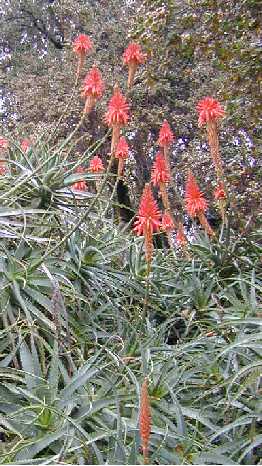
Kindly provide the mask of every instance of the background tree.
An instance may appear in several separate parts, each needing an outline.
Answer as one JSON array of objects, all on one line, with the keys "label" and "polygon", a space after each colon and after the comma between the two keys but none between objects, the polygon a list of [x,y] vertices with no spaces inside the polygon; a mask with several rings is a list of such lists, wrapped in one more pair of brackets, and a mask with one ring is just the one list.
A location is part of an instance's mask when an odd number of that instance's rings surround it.
[{"label": "background tree", "polygon": [[[125,91],[127,73],[122,64],[122,54],[129,41],[134,39],[142,43],[148,57],[146,65],[139,70],[134,87],[129,93],[132,118],[126,134],[131,143],[132,155],[129,161],[128,182],[131,197],[136,200],[149,176],[159,128],[164,118],[168,119],[176,135],[171,162],[175,177],[176,190],[183,195],[185,177],[189,166],[205,186],[210,198],[215,185],[215,176],[209,169],[209,153],[204,132],[197,128],[196,102],[206,95],[217,97],[226,107],[227,115],[221,127],[220,136],[224,163],[229,184],[235,224],[243,228],[248,220],[249,227],[257,217],[259,206],[258,188],[260,175],[259,128],[259,34],[260,30],[258,1],[252,0],[243,2],[239,0],[224,2],[209,0],[183,2],[179,0],[149,1],[111,1],[109,5],[104,2],[88,1],[59,1],[30,0],[24,1],[10,0],[1,4],[1,42],[3,47],[2,64],[3,84],[2,119],[5,132],[11,130],[13,135],[38,135],[53,128],[64,112],[64,116],[57,133],[57,139],[62,138],[78,123],[84,103],[81,97],[81,85],[74,89],[76,63],[71,46],[73,38],[79,33],[83,32],[91,36],[95,46],[94,52],[87,60],[85,71],[95,62],[106,78],[107,88],[103,100],[85,121],[76,133],[77,144],[75,152],[83,153],[87,145],[105,134],[106,129],[102,122],[106,104],[116,80]],[[173,192],[172,201],[173,210],[179,209],[179,205]],[[102,151],[105,159],[109,147],[106,143]]]}]

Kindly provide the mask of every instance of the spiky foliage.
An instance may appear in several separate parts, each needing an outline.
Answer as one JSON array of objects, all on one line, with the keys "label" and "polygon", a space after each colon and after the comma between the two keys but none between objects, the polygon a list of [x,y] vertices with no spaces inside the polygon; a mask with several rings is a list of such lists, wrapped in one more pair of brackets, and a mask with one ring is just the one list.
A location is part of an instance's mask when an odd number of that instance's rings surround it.
[{"label": "spiky foliage", "polygon": [[[192,261],[177,252],[176,257],[167,250],[155,253],[150,278],[151,291],[147,297],[148,315],[146,322],[142,319],[145,294],[146,272],[139,239],[117,229],[109,214],[103,218],[103,210],[108,198],[106,182],[98,197],[92,191],[77,193],[70,188],[84,177],[90,187],[97,176],[90,173],[77,173],[77,166],[88,164],[98,147],[90,148],[84,158],[70,163],[60,156],[63,146],[51,150],[40,142],[33,146],[30,159],[17,147],[13,146],[13,163],[9,163],[10,172],[0,179],[1,215],[1,260],[0,267],[1,289],[1,383],[0,392],[1,436],[0,455],[3,463],[117,463],[143,464],[143,458],[139,443],[140,392],[145,372],[150,374],[149,398],[151,406],[150,437],[148,445],[151,460],[163,464],[200,463],[257,463],[260,456],[260,370],[261,313],[259,299],[261,272],[259,257],[261,253],[256,236],[237,236],[228,228],[221,233],[219,240],[211,242],[207,237],[196,237],[189,248]],[[142,433],[143,437],[149,430],[149,423]]]}]

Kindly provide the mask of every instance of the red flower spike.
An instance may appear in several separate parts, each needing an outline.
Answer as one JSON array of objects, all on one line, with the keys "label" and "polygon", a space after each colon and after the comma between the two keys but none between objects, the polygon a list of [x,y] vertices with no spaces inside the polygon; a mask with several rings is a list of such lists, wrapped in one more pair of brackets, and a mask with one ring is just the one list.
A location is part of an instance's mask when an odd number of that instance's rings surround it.
[{"label": "red flower spike", "polygon": [[196,217],[199,213],[200,212],[205,212],[207,209],[207,203],[192,173],[190,172],[187,179],[185,191],[185,196],[186,208],[187,212],[190,217]]},{"label": "red flower spike", "polygon": [[160,218],[161,216],[154,198],[149,184],[146,184],[141,198],[138,212],[137,219],[134,224],[134,232],[138,235],[144,235],[145,239],[145,246],[146,258],[147,262],[151,262],[153,250],[153,238],[152,236],[154,231],[158,231],[160,226]]},{"label": "red flower spike", "polygon": [[114,88],[114,93],[108,104],[108,110],[103,118],[105,122],[108,126],[113,128],[113,131],[111,145],[111,152],[113,155],[120,136],[120,128],[126,125],[129,119],[129,106],[125,97],[121,93],[117,84]]},{"label": "red flower spike", "polygon": [[94,66],[93,66],[89,73],[86,76],[84,82],[83,93],[84,97],[93,96],[96,98],[101,98],[104,90],[104,85],[100,71]]},{"label": "red flower spike", "polygon": [[215,189],[213,194],[216,201],[217,200],[221,200],[226,198],[226,194],[222,184],[220,182],[217,187]]},{"label": "red flower spike", "polygon": [[[87,185],[85,181],[83,180],[79,180],[73,184],[73,189],[77,191],[86,191],[87,189]],[[85,173],[85,171],[82,167],[78,167],[76,171],[76,173]]]},{"label": "red flower spike", "polygon": [[89,167],[89,171],[93,173],[100,173],[104,171],[104,166],[102,160],[99,156],[94,156],[93,159],[90,160]]},{"label": "red flower spike", "polygon": [[123,61],[125,65],[128,65],[133,62],[137,64],[137,65],[145,63],[146,55],[144,54],[143,53],[140,45],[135,43],[130,43],[123,55]]},{"label": "red flower spike", "polygon": [[198,122],[200,127],[201,126],[209,122],[213,122],[221,118],[225,115],[225,112],[220,103],[215,99],[211,97],[204,97],[197,105],[197,109],[199,116]]},{"label": "red flower spike", "polygon": [[121,177],[123,173],[124,165],[124,161],[127,159],[128,155],[129,148],[126,140],[124,137],[120,137],[119,141],[116,147],[115,154],[114,153],[116,159],[120,160],[118,162],[118,176]]},{"label": "red flower spike", "polygon": [[93,44],[91,40],[88,36],[84,34],[81,34],[74,40],[73,45],[73,50],[79,58],[77,72],[77,82],[84,64],[84,60],[87,54],[92,50]]},{"label": "red flower spike", "polygon": [[143,53],[140,45],[135,43],[130,43],[123,55],[123,60],[124,64],[128,66],[129,70],[128,81],[128,88],[131,88],[133,84],[134,80],[135,73],[138,66],[140,64],[144,63],[145,59],[146,59],[146,55],[144,54]]},{"label": "red flower spike", "polygon": [[114,90],[114,93],[108,104],[108,110],[105,115],[104,119],[106,123],[110,128],[116,125],[121,127],[126,125],[129,119],[129,106],[125,97],[121,93],[117,85]]},{"label": "red flower spike", "polygon": [[214,235],[214,233],[206,218],[204,213],[207,208],[207,203],[192,173],[189,173],[188,178],[186,184],[186,191],[185,195],[186,201],[186,208],[188,215],[193,218],[197,216],[201,224],[209,236],[210,235]]},{"label": "red flower spike", "polygon": [[9,143],[8,140],[2,137],[0,137],[0,150],[4,150],[8,148],[9,147]]},{"label": "red flower spike", "polygon": [[147,464],[148,462],[148,450],[149,442],[151,431],[151,412],[150,401],[148,391],[148,382],[146,377],[143,383],[141,388],[140,405],[139,426],[143,455],[144,459],[144,463]]},{"label": "red flower spike", "polygon": [[145,231],[149,230],[153,232],[158,231],[160,224],[160,213],[158,209],[157,204],[154,198],[149,184],[146,184],[141,198],[140,203],[137,219],[135,222],[134,230],[136,234],[145,236]]},{"label": "red flower spike", "polygon": [[187,239],[185,234],[184,232],[184,228],[182,223],[180,222],[178,226],[178,232],[177,230],[176,240],[179,245],[183,246],[187,243]]},{"label": "red flower spike", "polygon": [[86,99],[85,110],[84,108],[84,113],[88,113],[91,111],[95,104],[97,100],[101,98],[104,91],[104,84],[102,79],[101,74],[97,67],[93,66],[89,73],[87,75],[84,81],[83,94],[83,95]]},{"label": "red flower spike", "polygon": [[24,139],[23,141],[22,139],[20,146],[21,146],[21,150],[25,153],[28,152],[31,146],[31,141],[28,139]]},{"label": "red flower spike", "polygon": [[169,183],[171,178],[170,171],[165,159],[164,155],[160,152],[158,152],[155,159],[152,170],[151,175],[151,179],[155,187],[163,183]]},{"label": "red flower spike", "polygon": [[174,230],[175,228],[174,222],[171,216],[168,212],[165,212],[162,217],[161,229],[165,232],[170,232]]},{"label": "red flower spike", "polygon": [[167,120],[164,120],[162,127],[160,129],[158,143],[161,147],[169,147],[172,143],[174,139],[174,135]]},{"label": "red flower spike", "polygon": [[124,137],[120,137],[119,141],[116,147],[115,156],[118,159],[124,159],[124,160],[128,158],[128,155],[129,147],[125,138]]},{"label": "red flower spike", "polygon": [[93,48],[93,44],[89,36],[88,36],[84,34],[81,34],[74,40],[73,45],[73,50],[76,54],[80,56],[84,56],[88,54],[92,49]]}]

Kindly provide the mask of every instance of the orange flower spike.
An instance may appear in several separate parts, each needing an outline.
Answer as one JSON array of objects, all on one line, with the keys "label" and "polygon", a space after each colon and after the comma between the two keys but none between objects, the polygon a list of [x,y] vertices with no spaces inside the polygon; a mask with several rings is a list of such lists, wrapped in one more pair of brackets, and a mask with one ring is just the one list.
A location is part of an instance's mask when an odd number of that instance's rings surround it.
[{"label": "orange flower spike", "polygon": [[124,64],[128,66],[129,71],[128,78],[128,89],[132,88],[136,71],[139,65],[144,63],[147,55],[143,54],[143,53],[140,45],[135,43],[130,43],[123,55],[123,60]]},{"label": "orange flower spike", "polygon": [[158,141],[158,145],[162,147],[168,147],[173,143],[174,139],[174,135],[168,122],[166,121],[168,120],[164,120],[162,127],[160,128]]},{"label": "orange flower spike", "polygon": [[165,232],[171,232],[175,229],[175,225],[173,220],[171,216],[168,212],[165,212],[162,217],[161,229]]},{"label": "orange flower spike", "polygon": [[129,148],[128,144],[125,138],[124,137],[120,137],[119,141],[116,147],[115,156],[118,160],[118,176],[121,177],[123,173],[124,165],[124,161],[128,158],[128,154]]},{"label": "orange flower spike", "polygon": [[180,222],[179,221],[177,234],[176,236],[176,240],[178,244],[179,245],[183,247],[184,246],[187,244],[187,240],[186,236],[184,232],[184,228],[182,223]]},{"label": "orange flower spike", "polygon": [[[73,184],[73,189],[77,191],[86,191],[87,189],[87,185],[85,181],[83,180],[79,180]],[[78,167],[76,171],[76,173],[85,173],[85,171],[82,167]]]},{"label": "orange flower spike", "polygon": [[105,122],[108,126],[113,128],[112,140],[111,145],[111,154],[114,154],[116,146],[119,140],[120,136],[120,128],[126,125],[129,119],[129,106],[126,99],[122,94],[119,89],[118,85],[115,85],[114,89],[114,93],[108,104],[108,109],[104,117]]},{"label": "orange flower spike", "polygon": [[144,460],[144,464],[148,464],[149,459],[148,454],[148,450],[149,442],[151,431],[151,412],[150,401],[148,391],[148,381],[146,377],[141,387],[140,404],[139,426],[142,449]]},{"label": "orange flower spike", "polygon": [[197,105],[197,109],[199,116],[198,122],[200,127],[206,123],[212,122],[216,121],[221,118],[225,115],[225,112],[220,103],[215,99],[211,97],[204,97]]},{"label": "orange flower spike", "polygon": [[154,161],[151,175],[151,179],[154,185],[155,186],[159,186],[161,182],[166,184],[170,182],[171,177],[170,172],[163,155],[160,151],[156,155],[155,161]]},{"label": "orange flower spike", "polygon": [[140,201],[140,204],[137,216],[137,219],[134,224],[134,232],[138,235],[143,235],[145,239],[145,249],[146,259],[149,264],[152,260],[153,248],[153,232],[159,230],[160,224],[160,218],[161,216],[151,190],[150,184],[146,184]]},{"label": "orange flower spike", "polygon": [[170,171],[170,170],[169,149],[174,140],[174,135],[169,124],[165,119],[161,128],[160,128],[158,141],[157,142],[159,146],[163,148],[164,154],[165,159]]},{"label": "orange flower spike", "polygon": [[225,112],[221,105],[217,100],[210,97],[206,97],[200,101],[197,106],[197,110],[199,115],[198,123],[199,121],[199,126],[206,124],[207,126],[208,143],[209,143],[211,154],[216,170],[218,178],[221,179],[223,176],[223,171],[222,162],[219,150],[219,143],[217,129],[217,121],[225,115]]},{"label": "orange flower spike", "polygon": [[22,140],[20,145],[22,152],[26,153],[27,152],[30,150],[31,145],[31,141],[29,139],[26,139]]},{"label": "orange flower spike", "polygon": [[84,64],[84,60],[87,54],[92,50],[93,46],[93,44],[89,36],[88,36],[84,34],[81,34],[74,40],[73,45],[73,50],[79,58],[77,72],[77,78],[78,78],[80,74]]},{"label": "orange flower spike", "polygon": [[170,170],[168,165],[164,156],[161,152],[158,152],[156,156],[155,161],[153,165],[151,176],[151,181],[153,182],[154,186],[159,186],[164,207],[168,210],[170,208],[167,191],[166,186],[170,181],[171,179]]},{"label": "orange flower spike", "polygon": [[195,178],[191,172],[190,172],[187,179],[185,191],[186,205],[186,209],[189,216],[193,218],[197,216],[199,211],[205,212],[207,209],[207,203],[204,197],[202,192],[200,190]]},{"label": "orange flower spike", "polygon": [[87,75],[84,81],[83,91],[83,95],[86,99],[84,111],[87,114],[91,112],[97,101],[99,99],[102,97],[104,90],[104,83],[101,74],[99,70],[96,66],[93,66]]},{"label": "orange flower spike", "polygon": [[100,173],[104,171],[104,166],[102,160],[99,156],[95,156],[90,160],[89,167],[89,171],[93,173]]},{"label": "orange flower spike", "polygon": [[185,194],[186,209],[189,216],[193,218],[197,217],[207,233],[210,235],[215,235],[207,220],[204,213],[207,209],[208,204],[204,197],[203,193],[200,190],[195,178],[191,172],[190,172],[186,183]]}]

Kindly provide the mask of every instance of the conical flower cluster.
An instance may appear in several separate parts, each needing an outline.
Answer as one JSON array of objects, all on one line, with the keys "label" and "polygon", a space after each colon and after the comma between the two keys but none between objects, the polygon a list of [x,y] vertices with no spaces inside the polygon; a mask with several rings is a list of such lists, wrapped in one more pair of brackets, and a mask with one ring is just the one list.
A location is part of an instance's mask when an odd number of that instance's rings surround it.
[{"label": "conical flower cluster", "polygon": [[222,162],[219,149],[219,142],[217,128],[217,121],[225,115],[225,111],[217,100],[210,97],[206,97],[200,101],[197,106],[197,110],[199,115],[198,123],[199,121],[199,126],[206,124],[207,126],[207,131],[208,141],[210,148],[211,155],[216,170],[218,181],[223,184],[223,169]]},{"label": "conical flower cluster", "polygon": [[102,160],[99,156],[95,156],[90,160],[89,167],[89,171],[93,173],[100,173],[104,171],[104,168]]},{"label": "conical flower cluster", "polygon": [[199,102],[197,106],[197,110],[199,114],[199,120],[198,118],[199,126],[205,125],[204,124],[206,123],[213,122],[221,118],[225,115],[225,113],[220,103],[215,99],[211,97],[205,97]]},{"label": "conical flower cluster", "polygon": [[209,235],[213,235],[214,233],[207,220],[205,216],[205,212],[207,209],[208,204],[204,197],[203,193],[201,192],[197,183],[192,173],[190,172],[187,179],[186,186],[185,195],[186,209],[189,216],[193,218],[197,216],[201,224]]},{"label": "conical flower cluster", "polygon": [[126,125],[129,119],[129,106],[126,99],[122,94],[117,86],[115,86],[113,95],[109,102],[107,111],[104,117],[105,122],[108,126],[113,128],[113,131],[111,147],[111,153],[113,154],[120,137],[120,128]]},{"label": "conical flower cluster", "polygon": [[123,55],[123,60],[124,64],[128,66],[129,71],[128,80],[128,88],[131,88],[133,85],[135,73],[139,64],[145,63],[144,62],[146,57],[143,53],[140,45],[135,43],[130,43]]},{"label": "conical flower cluster", "polygon": [[104,85],[101,74],[97,67],[93,66],[87,75],[84,81],[83,90],[83,95],[86,99],[85,110],[84,108],[84,113],[89,113],[95,105],[97,100],[101,98],[103,94],[104,90]]},{"label": "conical flower cluster", "polygon": [[186,184],[185,193],[186,209],[189,216],[193,218],[197,216],[199,212],[205,212],[207,209],[207,202],[204,197],[203,193],[200,190],[195,178],[191,172],[190,172],[188,176]]},{"label": "conical flower cluster", "polygon": [[125,138],[124,137],[120,137],[119,141],[116,147],[115,154],[115,158],[118,159],[118,175],[119,177],[122,176],[124,167],[125,160],[128,158],[129,147],[127,142]]},{"label": "conical flower cluster", "polygon": [[78,79],[84,64],[84,60],[87,54],[92,50],[93,46],[93,44],[89,36],[88,36],[84,34],[81,34],[74,40],[73,45],[73,50],[78,57],[77,80]]},{"label": "conical flower cluster", "polygon": [[145,239],[145,247],[146,259],[149,264],[152,260],[153,248],[153,232],[158,231],[161,223],[160,220],[161,216],[154,198],[149,184],[146,184],[141,198],[137,219],[134,224],[134,232],[139,235],[143,235]]}]

